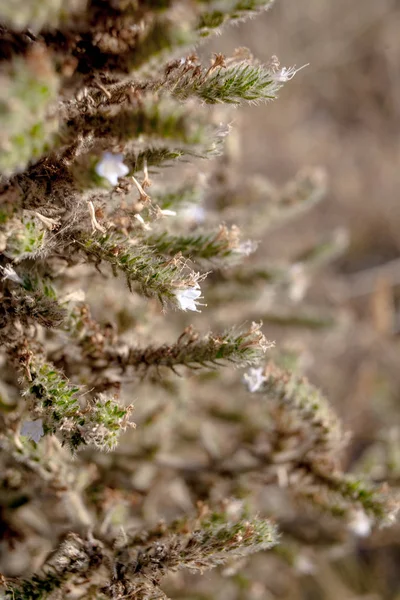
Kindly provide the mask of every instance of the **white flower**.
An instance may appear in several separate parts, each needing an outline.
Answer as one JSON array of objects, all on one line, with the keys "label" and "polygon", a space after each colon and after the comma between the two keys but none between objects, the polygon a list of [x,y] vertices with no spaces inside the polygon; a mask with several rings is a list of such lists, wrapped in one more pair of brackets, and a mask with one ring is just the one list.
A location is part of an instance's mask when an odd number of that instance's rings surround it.
[{"label": "white flower", "polygon": [[372,527],[372,521],[365,512],[365,511],[361,509],[356,509],[352,514],[347,526],[350,531],[355,535],[359,537],[366,537],[370,535]]},{"label": "white flower", "polygon": [[294,567],[297,572],[301,574],[308,575],[313,575],[316,571],[316,566],[311,557],[304,553],[300,553],[294,560]]},{"label": "white flower", "polygon": [[1,279],[5,280],[8,279],[14,282],[19,284],[23,284],[23,281],[18,275],[10,264],[8,264],[4,267],[0,266],[0,268],[3,273],[3,278]]},{"label": "white flower", "polygon": [[294,303],[300,302],[304,297],[306,293],[309,286],[309,278],[306,272],[303,264],[299,263],[294,263],[290,268],[288,273],[290,278],[289,289],[289,296],[290,300]]},{"label": "white flower", "polygon": [[105,178],[115,187],[118,183],[118,178],[127,175],[129,171],[129,167],[123,163],[123,154],[113,154],[109,152],[104,152],[102,158],[97,164],[95,168],[97,174],[100,176]]},{"label": "white flower", "polygon": [[230,132],[232,130],[232,126],[230,124],[220,123],[220,124],[215,133],[216,133],[216,136],[222,138],[226,137]]},{"label": "white flower", "polygon": [[310,64],[306,64],[301,67],[297,69],[296,70],[296,66],[290,67],[289,68],[285,67],[284,67],[273,74],[273,78],[275,81],[284,83],[292,79],[296,74],[298,72]]},{"label": "white flower", "polygon": [[234,499],[229,499],[224,509],[225,513],[229,520],[234,521],[239,521],[243,515],[244,511],[244,503],[242,500]]},{"label": "white flower", "polygon": [[244,374],[243,379],[248,388],[251,393],[257,392],[265,381],[267,381],[267,377],[263,373],[263,366],[258,368],[250,368],[248,373]]},{"label": "white flower", "polygon": [[22,425],[21,431],[21,435],[27,437],[37,443],[38,443],[43,435],[44,435],[43,424],[41,419],[33,421],[25,421]]},{"label": "white flower", "polygon": [[246,240],[246,241],[240,243],[236,249],[234,251],[238,253],[245,256],[249,256],[255,252],[258,246],[258,243],[254,241],[250,240]]},{"label": "white flower", "polygon": [[177,215],[176,211],[171,210],[167,209],[160,209],[160,215],[165,216],[175,216]]},{"label": "white flower", "polygon": [[194,204],[189,204],[181,210],[181,214],[187,221],[193,221],[199,224],[205,222],[206,214],[205,210],[202,206],[192,203]]},{"label": "white flower", "polygon": [[197,308],[198,299],[201,298],[201,290],[196,287],[178,289],[174,292],[178,301],[180,309],[184,311],[189,310],[193,311],[200,312]]}]

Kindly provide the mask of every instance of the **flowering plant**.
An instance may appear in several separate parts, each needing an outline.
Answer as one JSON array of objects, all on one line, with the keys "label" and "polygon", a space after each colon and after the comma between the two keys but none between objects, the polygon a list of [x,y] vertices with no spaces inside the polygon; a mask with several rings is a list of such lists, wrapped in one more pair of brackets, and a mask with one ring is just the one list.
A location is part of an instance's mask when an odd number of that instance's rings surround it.
[{"label": "flowering plant", "polygon": [[[0,6],[0,273],[0,420],[0,474],[5,557],[0,559],[4,597],[19,600],[69,598],[165,600],[165,587],[178,597],[187,580],[170,575],[185,570],[197,575],[213,568],[220,578],[246,567],[252,554],[271,551],[280,540],[275,521],[284,522],[262,495],[272,486],[290,502],[303,501],[317,514],[338,523],[345,534],[367,535],[373,526],[392,523],[397,507],[392,493],[359,475],[345,473],[339,458],[348,438],[326,398],[294,368],[286,369],[283,356],[264,335],[262,321],[271,321],[269,301],[296,307],[304,298],[316,267],[337,255],[344,245],[336,240],[290,262],[257,262],[258,241],[269,227],[315,205],[324,195],[324,179],[319,170],[303,173],[285,189],[272,191],[265,181],[257,187],[251,178],[234,178],[230,107],[270,101],[301,69],[281,67],[275,57],[264,66],[242,47],[230,58],[218,53],[205,65],[192,50],[226,23],[255,15],[271,6],[272,0],[149,1],[117,0],[29,0],[12,0]],[[326,326],[317,316],[295,315],[294,320],[312,327]],[[225,366],[249,369],[243,377]],[[242,579],[232,578],[239,595]],[[311,571],[306,560],[296,562]],[[188,162],[203,172],[195,174]]]}]

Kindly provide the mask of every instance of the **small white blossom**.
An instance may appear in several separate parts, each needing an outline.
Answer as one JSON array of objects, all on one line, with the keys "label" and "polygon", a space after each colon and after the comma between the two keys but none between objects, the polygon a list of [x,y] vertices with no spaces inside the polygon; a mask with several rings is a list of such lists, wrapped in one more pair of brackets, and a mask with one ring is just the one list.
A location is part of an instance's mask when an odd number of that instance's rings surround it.
[{"label": "small white blossom", "polygon": [[304,266],[300,263],[295,263],[290,267],[289,272],[290,281],[289,288],[289,296],[290,300],[294,303],[300,302],[304,297],[306,293],[309,286],[309,277],[306,272]]},{"label": "small white blossom", "polygon": [[27,437],[37,443],[40,441],[41,437],[43,437],[44,433],[42,419],[39,419],[34,421],[24,421],[21,428],[21,435]]},{"label": "small white blossom", "polygon": [[236,249],[234,251],[244,256],[248,256],[254,253],[258,247],[258,243],[254,241],[250,240],[246,240],[246,241],[240,243]]},{"label": "small white blossom", "polygon": [[306,64],[301,67],[297,69],[296,70],[296,66],[290,67],[289,68],[285,67],[284,67],[273,74],[273,78],[275,81],[284,83],[292,79],[296,74],[298,72],[310,64]]},{"label": "small white blossom", "polygon": [[174,292],[178,301],[180,309],[184,311],[189,310],[197,312],[201,312],[197,309],[198,299],[201,298],[201,290],[194,287],[186,288],[178,289]]},{"label": "small white blossom", "polygon": [[174,211],[166,209],[160,209],[160,215],[165,216],[175,216],[177,215],[176,211]]},{"label": "small white blossom", "polygon": [[19,284],[23,284],[23,281],[18,275],[10,264],[8,264],[4,267],[0,266],[1,272],[2,270],[3,275],[2,279],[4,280],[8,279],[14,282]]},{"label": "small white blossom", "polygon": [[232,126],[230,124],[220,123],[219,126],[215,132],[217,137],[223,138],[227,136],[230,132],[232,130]]},{"label": "small white blossom", "polygon": [[225,509],[225,513],[229,520],[234,521],[239,521],[243,515],[244,511],[244,503],[242,500],[234,499],[233,498],[228,500]]},{"label": "small white blossom", "polygon": [[118,178],[127,175],[129,171],[129,167],[123,163],[123,154],[113,154],[109,152],[104,152],[101,160],[97,164],[95,168],[97,174],[100,176],[105,178],[115,187],[118,183]]},{"label": "small white blossom", "polygon": [[205,210],[202,205],[194,204],[189,204],[180,212],[183,218],[189,221],[193,221],[198,224],[205,222],[206,214]]},{"label": "small white blossom", "polygon": [[359,537],[366,537],[370,535],[372,527],[372,521],[365,512],[363,509],[358,509],[353,512],[351,517],[347,525],[349,530],[355,535]]},{"label": "small white blossom", "polygon": [[251,393],[257,392],[261,387],[264,382],[268,380],[263,373],[263,366],[258,368],[250,368],[248,373],[244,374],[243,379],[248,388]]},{"label": "small white blossom", "polygon": [[294,567],[297,572],[304,575],[311,575],[315,573],[317,569],[315,564],[311,557],[304,553],[300,553],[294,560]]},{"label": "small white blossom", "polygon": [[288,468],[283,465],[279,465],[276,470],[278,483],[279,487],[283,488],[287,488],[289,485],[289,478],[287,469]]}]

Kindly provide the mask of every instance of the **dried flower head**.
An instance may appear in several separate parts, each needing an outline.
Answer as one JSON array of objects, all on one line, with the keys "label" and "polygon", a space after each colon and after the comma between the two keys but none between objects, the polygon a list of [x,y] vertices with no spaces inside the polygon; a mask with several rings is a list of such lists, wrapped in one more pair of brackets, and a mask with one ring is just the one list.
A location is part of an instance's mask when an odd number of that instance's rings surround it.
[{"label": "dried flower head", "polygon": [[291,67],[287,68],[288,67],[284,67],[274,73],[273,77],[275,81],[279,82],[284,83],[292,79],[299,71],[308,66],[310,65],[308,63],[297,69],[295,65]]}]

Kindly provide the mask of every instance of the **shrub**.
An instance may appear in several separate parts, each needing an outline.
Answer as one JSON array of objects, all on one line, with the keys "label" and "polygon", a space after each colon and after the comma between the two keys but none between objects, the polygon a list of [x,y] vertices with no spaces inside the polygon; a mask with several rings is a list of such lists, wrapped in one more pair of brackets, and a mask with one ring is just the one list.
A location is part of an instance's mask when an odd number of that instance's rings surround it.
[{"label": "shrub", "polygon": [[[238,105],[270,101],[296,73],[296,67],[282,68],[275,57],[265,66],[241,48],[230,58],[217,53],[206,65],[192,51],[228,21],[242,20],[268,8],[272,2],[220,0],[189,2],[118,0],[12,2],[1,7],[0,171],[1,367],[1,481],[4,529],[10,556],[18,554],[18,541],[26,540],[31,575],[21,567],[15,580],[5,560],[4,593],[6,598],[166,598],[160,586],[165,575],[183,569],[199,572],[273,548],[279,541],[273,512],[259,501],[260,490],[279,482],[291,497],[345,526],[364,520],[365,526],[391,523],[397,504],[389,491],[341,469],[340,454],[348,438],[326,398],[295,369],[284,367],[288,357],[264,337],[261,321],[322,327],[332,324],[332,316],[301,312],[295,307],[315,269],[341,251],[344,238],[336,236],[290,262],[249,262],[266,229],[313,206],[324,194],[324,178],[318,170],[303,173],[283,191],[273,190],[264,180],[243,179],[232,186],[229,141],[231,113],[213,105]],[[291,299],[292,313],[256,310],[253,299],[262,286]],[[247,367],[242,389],[237,389],[237,375],[218,376],[219,367]],[[190,323],[188,311],[199,312],[198,323],[207,322],[207,332],[200,333]],[[231,321],[223,331],[214,331],[214,324],[237,316],[241,327]],[[232,220],[233,216],[256,241],[248,240]],[[179,327],[179,336],[164,339]]]}]

